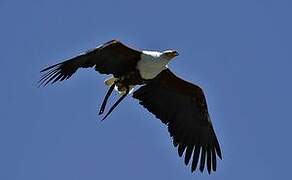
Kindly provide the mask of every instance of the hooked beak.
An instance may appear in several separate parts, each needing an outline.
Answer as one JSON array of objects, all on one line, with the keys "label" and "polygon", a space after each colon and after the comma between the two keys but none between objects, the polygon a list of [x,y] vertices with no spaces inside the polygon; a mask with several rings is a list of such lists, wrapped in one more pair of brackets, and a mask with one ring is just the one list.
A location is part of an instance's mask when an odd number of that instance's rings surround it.
[{"label": "hooked beak", "polygon": [[176,51],[174,51],[174,55],[175,57],[179,55],[180,54]]}]

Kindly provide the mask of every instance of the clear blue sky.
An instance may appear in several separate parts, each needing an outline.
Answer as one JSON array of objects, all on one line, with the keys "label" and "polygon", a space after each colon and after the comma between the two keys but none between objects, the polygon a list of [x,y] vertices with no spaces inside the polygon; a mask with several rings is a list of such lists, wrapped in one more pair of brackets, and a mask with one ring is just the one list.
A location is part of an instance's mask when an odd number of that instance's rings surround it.
[{"label": "clear blue sky", "polygon": [[[291,130],[292,122],[291,114],[292,90],[291,78],[292,58],[292,20],[292,1],[250,0],[235,1],[231,0],[158,1],[154,0],[140,1],[132,0],[114,1],[108,0],[104,1],[88,0],[81,1],[43,0],[28,0],[24,1],[0,0],[0,79],[1,85],[0,92],[0,179],[13,180],[115,179],[174,179],[235,179],[239,180],[254,179],[290,179],[292,156]],[[180,56],[170,64],[170,68],[178,75],[201,86],[205,91],[213,124],[223,152],[223,160],[218,162],[218,171],[211,175],[198,173],[190,174],[190,167],[185,167],[182,159],[178,157],[165,126],[139,105],[136,100],[128,97],[106,121],[100,122],[97,112],[106,90],[103,84],[104,76],[98,74],[94,71],[81,70],[68,81],[45,88],[36,88],[40,69],[75,55],[113,38],[117,38],[134,47],[151,50],[178,49]]]}]

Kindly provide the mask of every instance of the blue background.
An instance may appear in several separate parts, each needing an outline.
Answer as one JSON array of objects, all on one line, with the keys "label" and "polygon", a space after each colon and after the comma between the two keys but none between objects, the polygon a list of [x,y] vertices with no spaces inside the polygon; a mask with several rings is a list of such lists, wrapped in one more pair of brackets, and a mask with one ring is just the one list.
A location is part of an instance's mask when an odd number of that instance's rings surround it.
[{"label": "blue background", "polygon": [[[129,0],[118,1],[76,0],[69,1],[55,0],[48,1],[38,0],[15,1],[11,0],[0,0],[0,85],[0,179],[11,180],[26,179],[30,180],[97,179],[235,179],[291,179],[291,119],[291,111],[292,23],[292,1],[252,0],[214,0],[166,1],[149,0],[145,1]],[[101,122],[97,114],[99,106],[106,91],[103,82],[106,76],[98,75],[94,70],[81,70],[69,80],[46,88],[37,88],[36,82],[39,78],[39,70],[45,67],[75,55],[114,38],[139,49],[158,50],[173,48],[180,52],[180,56],[171,62],[170,67],[177,75],[200,85],[205,91],[213,124],[223,152],[223,160],[218,162],[218,171],[210,175],[206,172],[191,174],[190,167],[185,167],[182,159],[178,157],[165,126],[139,105],[137,101],[129,96],[106,121]]]}]

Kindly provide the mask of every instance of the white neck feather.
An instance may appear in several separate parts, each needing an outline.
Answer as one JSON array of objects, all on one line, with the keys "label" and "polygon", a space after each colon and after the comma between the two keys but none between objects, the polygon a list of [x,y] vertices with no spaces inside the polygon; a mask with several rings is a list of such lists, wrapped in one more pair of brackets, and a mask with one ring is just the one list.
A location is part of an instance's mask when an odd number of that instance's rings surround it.
[{"label": "white neck feather", "polygon": [[141,58],[137,65],[137,68],[140,72],[141,77],[144,79],[152,79],[156,77],[160,72],[167,68],[167,63],[168,65],[169,60],[165,59],[162,55],[163,53],[155,51],[142,51]]}]

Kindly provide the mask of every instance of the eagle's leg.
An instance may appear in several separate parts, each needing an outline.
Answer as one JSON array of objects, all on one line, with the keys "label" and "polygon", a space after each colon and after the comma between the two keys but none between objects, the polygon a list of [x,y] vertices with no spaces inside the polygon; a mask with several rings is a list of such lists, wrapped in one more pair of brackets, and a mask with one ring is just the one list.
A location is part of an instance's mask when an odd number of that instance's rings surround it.
[{"label": "eagle's leg", "polygon": [[106,119],[107,117],[115,108],[129,93],[129,89],[131,88],[127,87],[126,93],[121,96],[114,104],[110,109],[106,115],[104,116],[102,120]]},{"label": "eagle's leg", "polygon": [[113,91],[116,83],[113,83],[110,87],[106,95],[107,96],[105,96],[100,109],[99,114],[100,115],[103,113],[107,103],[108,99]]}]

